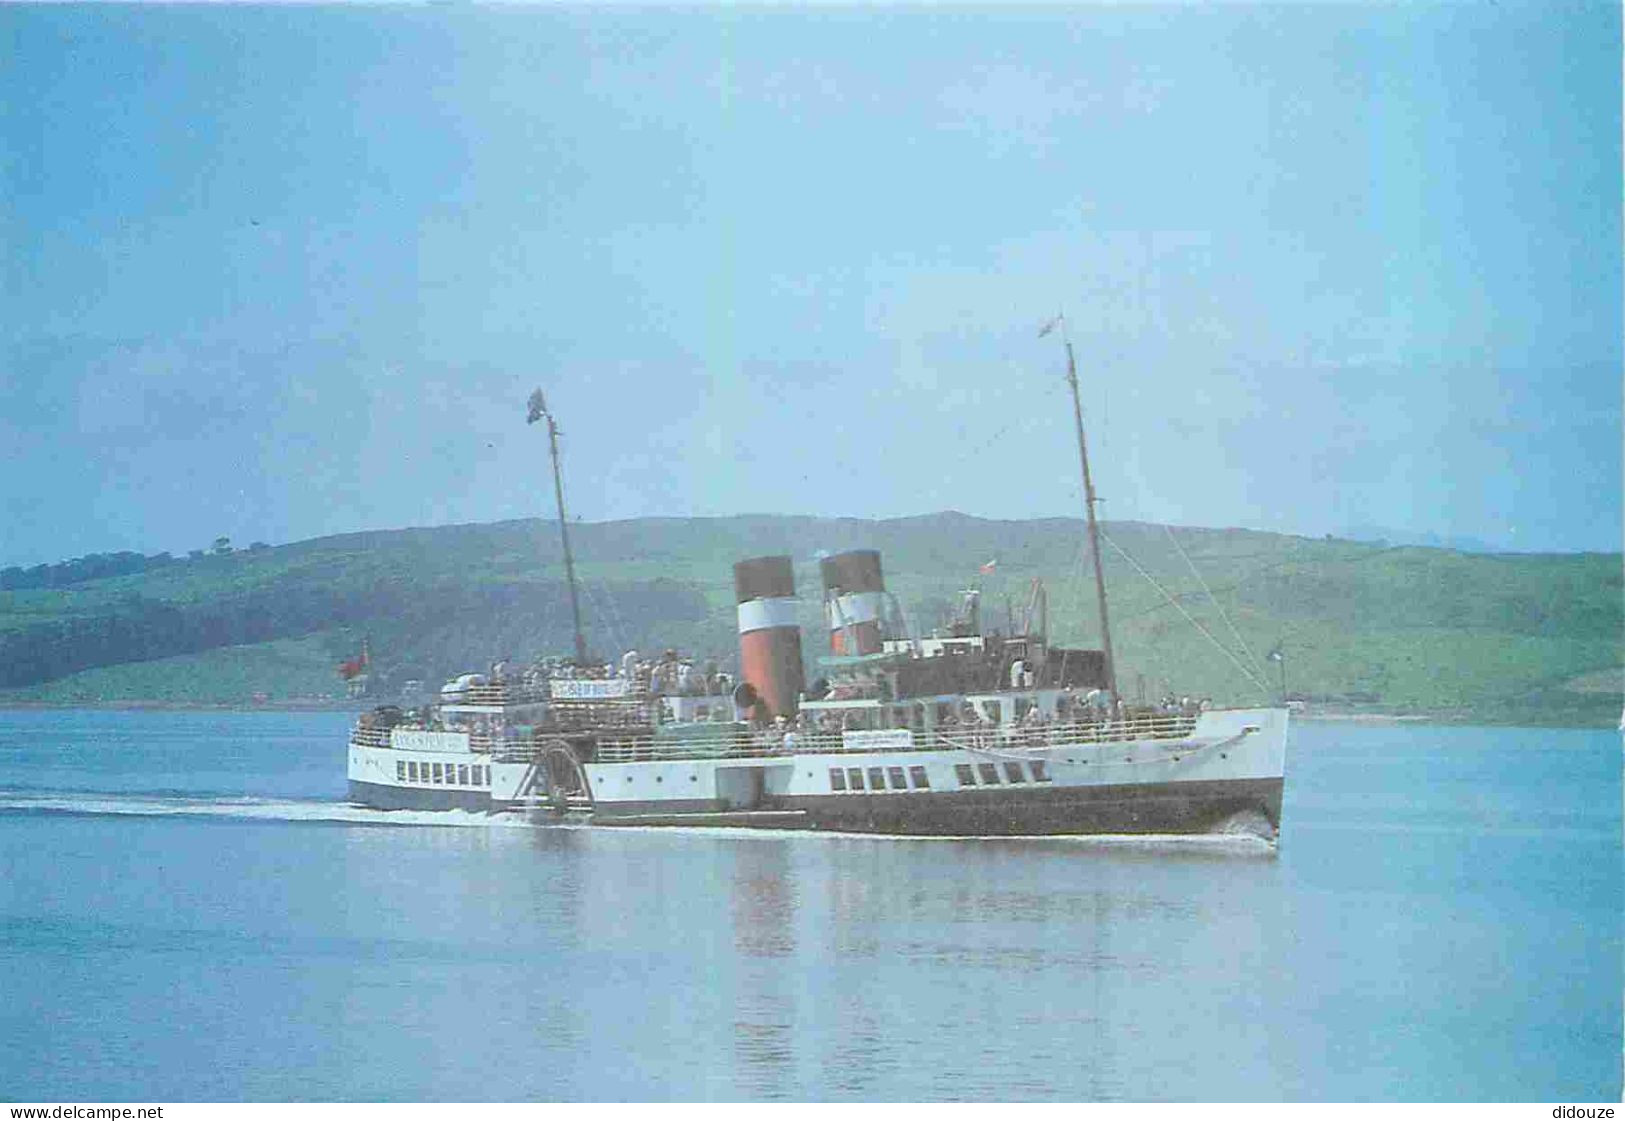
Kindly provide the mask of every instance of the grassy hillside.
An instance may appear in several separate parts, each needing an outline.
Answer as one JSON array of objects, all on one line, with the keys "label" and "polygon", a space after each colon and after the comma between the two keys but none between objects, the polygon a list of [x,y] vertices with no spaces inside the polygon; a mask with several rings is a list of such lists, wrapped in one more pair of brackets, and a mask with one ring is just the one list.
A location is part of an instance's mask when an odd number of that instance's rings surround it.
[{"label": "grassy hillside", "polygon": [[[1259,698],[1260,689],[1184,617],[1188,614],[1253,669],[1277,642],[1285,652],[1286,687],[1323,707],[1376,709],[1476,720],[1612,724],[1620,713],[1622,594],[1619,555],[1482,555],[1260,533],[1108,523],[1107,535],[1173,597],[1173,603],[1111,546],[1105,559],[1122,687],[1127,694],[1172,690],[1237,701]],[[570,649],[569,618],[556,527],[540,520],[349,535],[168,564],[150,571],[0,593],[0,700],[248,702],[258,692],[279,700],[343,695],[333,668],[368,636],[374,656],[373,692],[390,696],[409,678],[434,683],[463,670]],[[859,546],[881,549],[889,586],[920,631],[934,626],[983,562],[997,558],[996,575],[983,577],[985,625],[1005,627],[1007,599],[1018,616],[1036,577],[1050,588],[1051,631],[1060,643],[1097,645],[1092,591],[1076,520],[1002,522],[944,514],[879,522],[759,516],[718,519],[648,519],[574,527],[589,643],[598,654],[675,646],[727,663],[735,652],[731,566],[736,559],[776,552],[796,557],[808,657],[819,653],[817,554]]]}]

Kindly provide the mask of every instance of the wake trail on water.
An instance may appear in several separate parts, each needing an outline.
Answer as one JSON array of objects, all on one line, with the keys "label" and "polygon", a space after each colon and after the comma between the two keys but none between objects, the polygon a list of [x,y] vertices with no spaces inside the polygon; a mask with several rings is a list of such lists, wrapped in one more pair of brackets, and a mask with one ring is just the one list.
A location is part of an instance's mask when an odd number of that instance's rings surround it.
[{"label": "wake trail on water", "polygon": [[236,797],[95,793],[32,793],[0,791],[0,813],[34,813],[85,816],[192,817],[294,823],[327,823],[408,826],[531,828],[534,824],[523,819],[458,810],[435,811],[377,810],[337,801]]}]

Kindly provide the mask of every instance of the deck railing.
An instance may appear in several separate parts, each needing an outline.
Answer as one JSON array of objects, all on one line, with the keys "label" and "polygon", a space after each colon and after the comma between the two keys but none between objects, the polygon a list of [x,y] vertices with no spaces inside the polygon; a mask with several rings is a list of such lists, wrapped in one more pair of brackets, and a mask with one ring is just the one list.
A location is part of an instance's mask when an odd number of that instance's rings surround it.
[{"label": "deck railing", "polygon": [[530,703],[542,703],[550,700],[548,684],[527,685],[515,683],[488,683],[481,685],[473,685],[460,690],[440,693],[439,700],[442,704],[481,706],[506,706]]},{"label": "deck railing", "polygon": [[[890,742],[878,733],[848,740],[844,732],[829,730],[785,732],[773,729],[749,730],[726,728],[680,740],[661,738],[648,728],[599,729],[596,736],[596,760],[606,762],[660,761],[815,754],[849,754],[880,751],[909,752],[952,750],[990,751],[1035,750],[1062,746],[1186,739],[1193,734],[1198,717],[1186,715],[1161,715],[1102,722],[1043,723],[1030,725],[949,725],[928,733],[912,732],[908,742]],[[475,753],[507,758],[530,758],[556,737],[502,737],[471,732],[468,746]],[[389,729],[356,727],[351,734],[352,745],[390,747]]]},{"label": "deck railing", "polygon": [[605,762],[658,761],[772,755],[849,754],[880,751],[911,752],[951,750],[1007,751],[1072,745],[1185,739],[1195,731],[1196,716],[1172,715],[1114,721],[1002,726],[948,726],[929,733],[913,733],[909,743],[849,740],[839,731],[797,731],[790,735],[772,730],[748,732],[737,731],[683,741],[658,740],[650,733],[598,737],[597,760]]},{"label": "deck railing", "polygon": [[[623,693],[606,696],[555,696],[551,683],[490,682],[453,691],[442,691],[438,698],[439,703],[446,704],[496,707],[538,703],[550,703],[566,708],[592,706],[619,707],[624,708],[648,703],[663,696],[723,700],[730,694],[652,688],[645,684],[634,684]],[[559,679],[559,684],[566,685],[579,681],[588,686],[602,682],[615,683],[622,679]]]},{"label": "deck railing", "polygon": [[358,726],[352,729],[350,740],[351,746],[362,746],[378,748],[386,748],[390,746],[390,729]]}]

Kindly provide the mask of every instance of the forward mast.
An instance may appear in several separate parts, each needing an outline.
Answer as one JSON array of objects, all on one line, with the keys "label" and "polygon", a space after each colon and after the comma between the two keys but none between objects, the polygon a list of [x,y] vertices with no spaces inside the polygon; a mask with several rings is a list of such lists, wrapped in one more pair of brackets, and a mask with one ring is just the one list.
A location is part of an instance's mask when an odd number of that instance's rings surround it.
[{"label": "forward mast", "polygon": [[539,419],[545,419],[547,426],[560,533],[572,615],[576,666],[588,665],[588,656],[582,626],[578,591],[569,539],[562,487],[562,477],[558,441],[559,430],[555,420],[547,408],[544,395],[538,387],[529,398],[527,423],[534,423]]}]

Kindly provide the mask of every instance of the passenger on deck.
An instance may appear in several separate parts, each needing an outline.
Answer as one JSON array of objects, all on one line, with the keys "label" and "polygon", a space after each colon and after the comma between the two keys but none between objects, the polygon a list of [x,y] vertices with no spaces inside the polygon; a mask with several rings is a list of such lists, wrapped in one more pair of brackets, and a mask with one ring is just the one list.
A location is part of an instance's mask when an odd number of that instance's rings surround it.
[{"label": "passenger on deck", "polygon": [[658,695],[671,694],[677,692],[677,656],[675,650],[667,649],[659,664],[653,668],[651,676],[651,691]]}]

